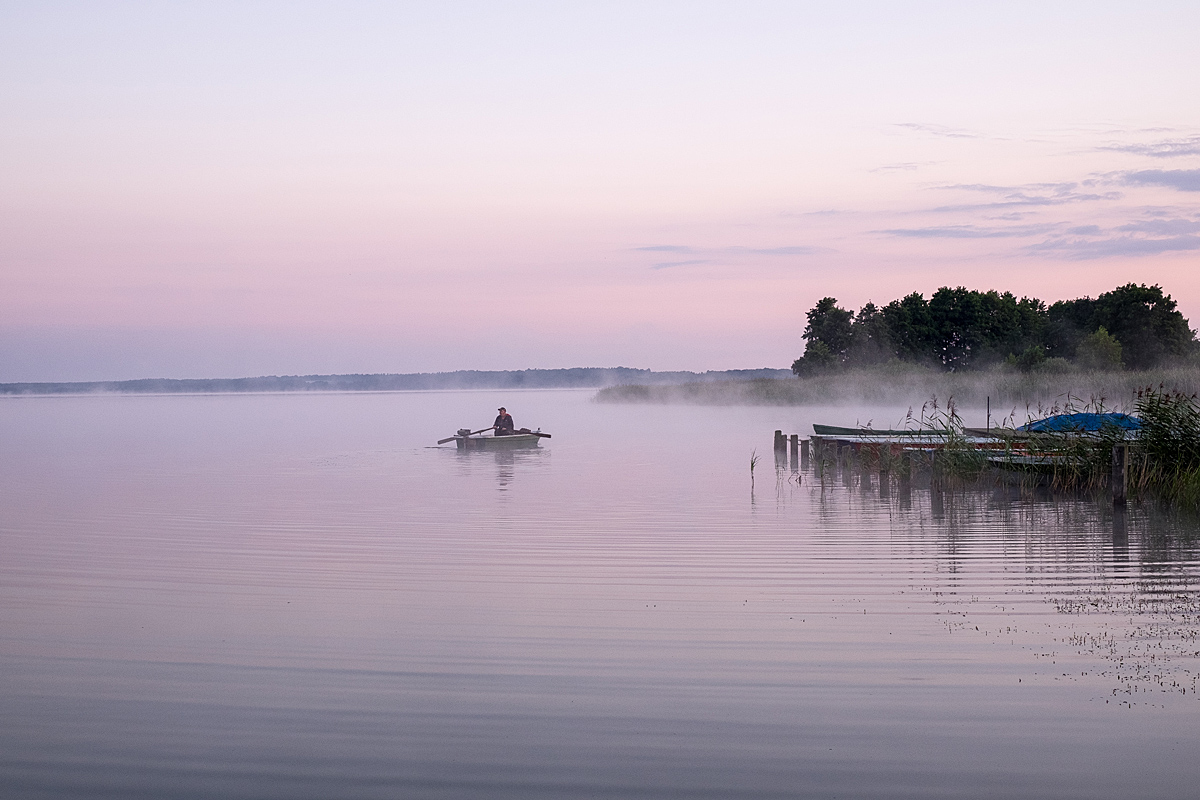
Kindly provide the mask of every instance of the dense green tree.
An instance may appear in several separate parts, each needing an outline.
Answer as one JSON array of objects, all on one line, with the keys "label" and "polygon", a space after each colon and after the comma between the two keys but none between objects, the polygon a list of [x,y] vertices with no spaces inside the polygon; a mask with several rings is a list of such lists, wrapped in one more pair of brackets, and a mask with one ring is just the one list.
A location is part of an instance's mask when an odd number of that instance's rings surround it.
[{"label": "dense green tree", "polygon": [[1119,370],[1122,365],[1122,344],[1102,326],[1093,333],[1083,338],[1076,351],[1076,359],[1078,364],[1085,369],[1098,370]]},{"label": "dense green tree", "polygon": [[1120,343],[1124,362],[1130,368],[1141,369],[1156,366],[1165,360],[1187,356],[1194,345],[1195,335],[1169,295],[1164,294],[1159,285],[1149,286],[1130,283],[1105,293],[1094,299],[1088,297],[1054,303],[1050,308],[1047,338],[1048,347],[1053,354],[1074,358],[1083,340],[1102,327]]},{"label": "dense green tree", "polygon": [[822,342],[836,358],[841,360],[848,351],[852,337],[852,325],[853,313],[837,306],[836,298],[824,297],[806,314],[808,323],[802,336],[810,345],[816,342]]},{"label": "dense green tree", "polygon": [[935,359],[934,353],[936,335],[928,305],[922,294],[914,292],[899,300],[894,300],[884,307],[882,312],[887,328],[893,354],[902,360],[923,363],[936,360],[940,364],[940,359]]},{"label": "dense green tree", "polygon": [[929,310],[935,335],[933,355],[949,370],[958,370],[970,366],[984,342],[985,308],[980,294],[961,287],[954,288],[942,287],[936,291],[929,301]]},{"label": "dense green tree", "polygon": [[839,307],[835,298],[825,296],[807,314],[808,323],[802,335],[807,342],[804,356],[793,363],[792,369],[798,376],[836,366],[844,362],[851,344],[853,332],[852,324],[853,313]]},{"label": "dense green tree", "polygon": [[1200,346],[1173,299],[1158,286],[1128,284],[1094,298],[1087,297],[1057,302],[1048,307],[1037,298],[1017,298],[1011,293],[981,292],[959,287],[940,287],[927,302],[921,293],[913,293],[879,308],[869,302],[856,314],[837,306],[835,298],[824,297],[808,314],[806,355],[792,367],[799,374],[840,364],[876,364],[895,358],[911,362],[934,364],[950,370],[981,368],[1004,361],[1023,368],[1067,367],[1066,359],[1076,359],[1088,367],[1124,363],[1133,368],[1148,368],[1174,358],[1200,357]]},{"label": "dense green tree", "polygon": [[894,349],[886,320],[882,312],[871,302],[867,302],[854,317],[851,326],[851,340],[847,358],[848,363],[856,365],[868,365],[884,363],[894,357]]},{"label": "dense green tree", "polygon": [[792,368],[793,373],[802,377],[825,371],[836,366],[839,362],[837,358],[821,340],[809,341],[804,356],[793,361]]},{"label": "dense green tree", "polygon": [[1123,356],[1127,364],[1136,368],[1152,367],[1172,357],[1182,357],[1188,354],[1195,335],[1189,328],[1187,321],[1177,309],[1176,302],[1157,285],[1149,287],[1131,283],[1098,296],[1090,332],[1103,327],[1120,342]]}]

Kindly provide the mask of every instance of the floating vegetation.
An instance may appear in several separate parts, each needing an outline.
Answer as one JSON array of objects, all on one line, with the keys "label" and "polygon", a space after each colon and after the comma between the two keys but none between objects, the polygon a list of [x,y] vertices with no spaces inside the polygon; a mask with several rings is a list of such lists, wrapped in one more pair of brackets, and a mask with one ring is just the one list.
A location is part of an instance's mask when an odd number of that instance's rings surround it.
[{"label": "floating vegetation", "polygon": [[1122,623],[1110,627],[1072,632],[1059,641],[1075,649],[1076,655],[1099,657],[1110,663],[1109,667],[1096,673],[1099,677],[1117,681],[1111,690],[1112,697],[1127,698],[1155,693],[1177,693],[1200,699],[1200,597],[1184,576],[1165,582],[1161,579],[1136,585],[1127,591],[1108,588],[1084,595],[1074,595],[1053,600],[1059,614],[1082,616],[1100,615]]}]

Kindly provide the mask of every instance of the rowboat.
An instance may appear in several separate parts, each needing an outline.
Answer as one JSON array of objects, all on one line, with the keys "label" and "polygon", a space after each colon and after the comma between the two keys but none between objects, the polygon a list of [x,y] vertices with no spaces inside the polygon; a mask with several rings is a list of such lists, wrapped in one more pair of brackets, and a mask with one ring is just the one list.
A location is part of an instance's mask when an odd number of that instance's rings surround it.
[{"label": "rowboat", "polygon": [[876,429],[865,427],[847,427],[818,424],[814,423],[813,428],[816,435],[826,437],[858,436],[869,437],[930,436],[947,435],[948,431],[940,430],[920,430],[906,429],[898,430]]},{"label": "rowboat", "polygon": [[485,429],[486,435],[463,428],[457,431],[454,436],[439,440],[439,445],[455,440],[458,450],[501,450],[528,448],[538,448],[541,438],[551,438],[550,434],[524,428],[512,434],[499,436],[493,434],[490,429]]}]

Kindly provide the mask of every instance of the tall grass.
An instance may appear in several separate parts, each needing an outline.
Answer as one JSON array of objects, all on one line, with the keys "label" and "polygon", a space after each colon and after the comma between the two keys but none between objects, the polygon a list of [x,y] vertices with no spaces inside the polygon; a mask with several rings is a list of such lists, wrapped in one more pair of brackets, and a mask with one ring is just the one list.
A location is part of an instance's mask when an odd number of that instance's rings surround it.
[{"label": "tall grass", "polygon": [[1131,400],[1141,387],[1163,384],[1186,394],[1200,392],[1200,367],[1165,368],[1148,371],[1072,371],[1059,373],[1039,372],[1025,373],[1004,369],[988,371],[949,373],[907,364],[893,364],[870,369],[854,369],[800,379],[766,379],[652,386],[612,386],[598,391],[597,402],[712,405],[721,406],[802,406],[847,403],[920,405],[930,396],[954,397],[960,406],[981,406],[990,397],[992,408],[1013,411],[1025,407],[1063,405],[1069,398],[1090,397]]},{"label": "tall grass", "polygon": [[1136,450],[1139,462],[1133,476],[1137,489],[1151,492],[1172,503],[1200,510],[1200,404],[1197,394],[1166,390],[1160,386],[1145,388],[1139,391],[1134,405],[1136,413],[1143,422]]}]

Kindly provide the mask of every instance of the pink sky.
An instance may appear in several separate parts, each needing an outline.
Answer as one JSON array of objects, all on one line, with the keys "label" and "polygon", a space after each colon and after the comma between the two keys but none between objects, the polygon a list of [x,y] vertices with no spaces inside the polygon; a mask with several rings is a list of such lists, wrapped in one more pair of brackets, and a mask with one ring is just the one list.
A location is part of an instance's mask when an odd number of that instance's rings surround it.
[{"label": "pink sky", "polygon": [[985,10],[948,4],[451,4],[397,8],[389,4],[8,4],[0,15],[0,381],[626,365],[659,369],[786,367],[802,350],[803,311],[829,294],[851,308],[949,284],[1052,300],[1103,292],[1128,281],[1161,284],[1200,325],[1200,95],[1200,7],[1195,4],[1002,4]]}]

